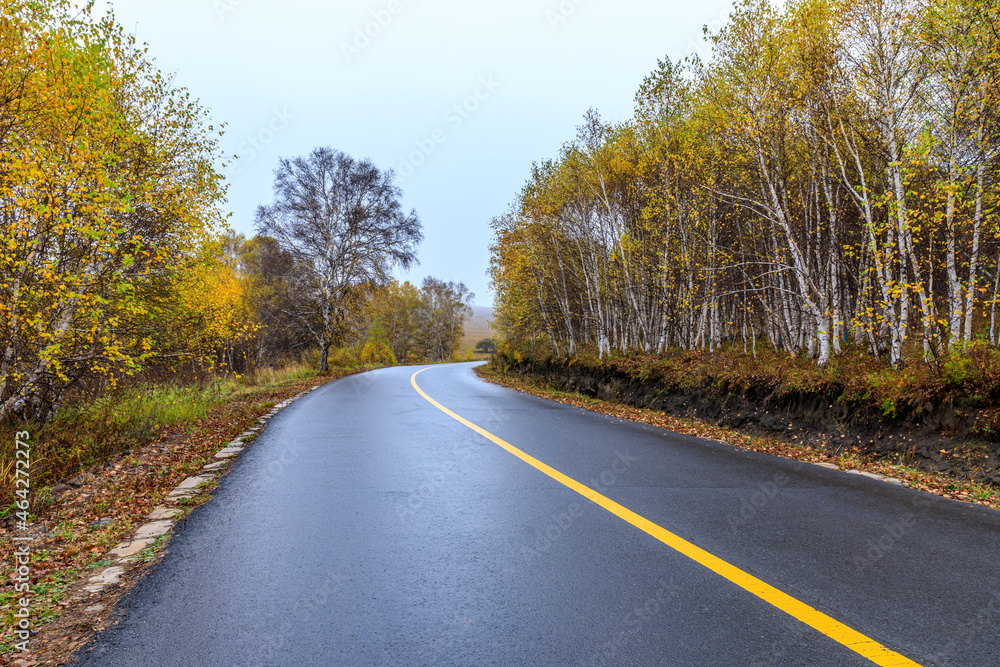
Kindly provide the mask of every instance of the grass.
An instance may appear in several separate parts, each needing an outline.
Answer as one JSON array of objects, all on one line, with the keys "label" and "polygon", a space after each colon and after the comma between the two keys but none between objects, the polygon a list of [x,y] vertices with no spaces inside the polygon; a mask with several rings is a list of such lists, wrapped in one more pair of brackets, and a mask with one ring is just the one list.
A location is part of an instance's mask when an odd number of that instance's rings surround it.
[{"label": "grass", "polygon": [[[0,491],[5,499],[10,498],[13,486],[15,435],[17,431],[26,430],[31,434],[32,450],[31,484],[36,494],[60,480],[72,476],[121,453],[138,447],[158,437],[162,432],[193,424],[205,418],[213,408],[244,396],[317,377],[315,369],[305,364],[294,364],[281,368],[259,370],[245,377],[227,376],[189,384],[135,384],[94,399],[80,400],[67,406],[49,423],[41,427],[21,424],[0,427],[0,467]],[[265,411],[274,405],[274,401],[258,406]]]},{"label": "grass", "polygon": [[[62,570],[43,581],[33,583],[31,588],[32,610],[32,616],[39,624],[44,623],[58,616],[60,603],[64,601],[67,591],[77,580],[83,571],[75,567]],[[24,593],[16,593],[11,585],[7,590],[0,594],[0,609],[12,609],[16,607],[18,598],[22,597]],[[32,566],[36,568],[45,564],[48,559],[48,552],[32,553]],[[12,643],[6,644],[0,644],[0,655],[13,650]],[[13,618],[9,615],[4,621],[13,624]]]},{"label": "grass", "polygon": [[246,378],[244,384],[251,386],[278,386],[292,382],[310,379],[316,377],[317,373],[313,364],[291,364],[280,368],[269,368],[259,369],[250,376]]},{"label": "grass", "polygon": [[712,353],[701,351],[673,351],[664,355],[618,354],[600,360],[591,350],[572,358],[557,358],[514,351],[499,355],[497,367],[504,372],[516,366],[573,365],[584,366],[625,378],[654,383],[664,392],[681,393],[700,390],[725,396],[734,394],[769,402],[810,396],[826,398],[832,403],[843,403],[856,408],[867,408],[887,417],[899,418],[918,417],[931,408],[950,402],[959,408],[982,410],[971,435],[986,439],[996,439],[1000,434],[1000,351],[985,343],[976,342],[963,351],[964,355],[945,358],[936,363],[924,363],[918,350],[911,351],[902,369],[894,369],[863,351],[851,350],[834,358],[822,369],[811,359],[762,349],[754,356],[743,352],[742,348],[726,349]]},{"label": "grass", "polygon": [[167,535],[161,535],[156,538],[152,545],[141,551],[136,556],[136,561],[143,563],[148,563],[155,560],[157,553],[169,538]]},{"label": "grass", "polygon": [[[492,308],[476,306],[474,310],[474,314],[471,320],[466,323],[464,334],[457,353],[459,361],[463,359],[468,349],[475,349],[476,344],[481,340],[488,338],[493,338],[495,335],[488,322],[493,319],[493,312]],[[489,359],[490,355],[479,353],[474,355],[475,360]]]}]

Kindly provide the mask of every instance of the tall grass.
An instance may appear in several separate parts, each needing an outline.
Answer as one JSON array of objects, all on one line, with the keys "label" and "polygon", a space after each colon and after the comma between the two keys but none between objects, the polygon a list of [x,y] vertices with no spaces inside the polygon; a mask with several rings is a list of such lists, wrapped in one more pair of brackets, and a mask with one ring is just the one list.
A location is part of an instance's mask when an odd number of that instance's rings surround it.
[{"label": "tall grass", "polygon": [[309,363],[305,361],[289,364],[280,368],[265,368],[259,369],[242,379],[245,385],[253,387],[259,387],[278,386],[292,382],[311,379],[317,376],[316,363]]},{"label": "tall grass", "polygon": [[190,424],[206,417],[214,407],[241,397],[316,377],[315,366],[304,361],[279,368],[262,368],[244,377],[228,376],[185,384],[145,384],[129,386],[97,398],[77,401],[63,408],[52,421],[43,426],[8,424],[0,426],[0,491],[6,493],[13,485],[15,436],[18,431],[29,431],[32,445],[32,488],[38,489],[113,457],[120,453],[152,442],[163,430]]}]

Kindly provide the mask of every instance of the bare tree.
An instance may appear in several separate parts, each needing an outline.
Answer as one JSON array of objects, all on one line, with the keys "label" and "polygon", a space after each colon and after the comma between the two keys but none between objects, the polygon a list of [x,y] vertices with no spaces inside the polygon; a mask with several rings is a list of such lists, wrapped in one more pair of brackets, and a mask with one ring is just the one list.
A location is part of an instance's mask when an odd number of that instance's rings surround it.
[{"label": "bare tree", "polygon": [[421,224],[415,211],[405,213],[400,202],[402,192],[395,184],[393,171],[380,172],[369,160],[357,161],[342,152],[324,147],[314,149],[308,156],[281,160],[275,172],[273,204],[258,208],[255,221],[258,232],[276,240],[282,249],[295,258],[294,273],[287,279],[294,283],[300,298],[285,313],[308,331],[320,349],[320,372],[327,371],[329,348],[338,342],[349,305],[347,298],[361,286],[387,284],[394,267],[408,268],[416,262],[416,247],[422,239]]}]

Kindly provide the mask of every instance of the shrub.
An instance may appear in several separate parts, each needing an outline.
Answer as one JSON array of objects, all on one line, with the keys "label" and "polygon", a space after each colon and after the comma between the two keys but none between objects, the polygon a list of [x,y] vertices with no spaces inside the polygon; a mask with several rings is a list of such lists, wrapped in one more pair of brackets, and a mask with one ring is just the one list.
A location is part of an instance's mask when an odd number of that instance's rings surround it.
[{"label": "shrub", "polygon": [[331,367],[349,368],[358,365],[358,359],[349,347],[344,347],[342,348],[338,348],[330,357],[328,362]]},{"label": "shrub", "polygon": [[360,362],[364,364],[395,365],[397,361],[390,344],[386,332],[379,319],[375,319],[370,326],[366,342],[359,356]]}]

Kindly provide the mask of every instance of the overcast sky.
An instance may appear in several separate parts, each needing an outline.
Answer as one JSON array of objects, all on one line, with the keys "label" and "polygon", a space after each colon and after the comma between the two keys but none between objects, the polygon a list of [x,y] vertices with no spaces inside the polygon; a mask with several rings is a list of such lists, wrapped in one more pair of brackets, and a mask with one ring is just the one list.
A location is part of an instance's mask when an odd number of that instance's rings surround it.
[{"label": "overcast sky", "polygon": [[419,251],[420,265],[404,277],[418,284],[427,275],[464,283],[476,293],[478,305],[492,305],[487,273],[491,218],[504,212],[529,175],[532,162],[554,156],[592,106],[608,120],[623,120],[631,116],[634,93],[659,58],[705,53],[701,26],[721,27],[732,4],[726,0],[493,0],[395,0],[323,2],[310,0],[112,0],[117,20],[147,44],[161,71],[176,73],[175,83],[190,90],[226,129],[224,152],[241,157],[229,176],[228,209],[234,229],[251,236],[255,207],[271,200],[271,186],[276,159],[306,154],[315,146],[330,146],[399,173],[406,207],[418,210],[426,237]]}]

